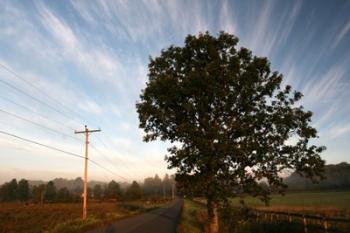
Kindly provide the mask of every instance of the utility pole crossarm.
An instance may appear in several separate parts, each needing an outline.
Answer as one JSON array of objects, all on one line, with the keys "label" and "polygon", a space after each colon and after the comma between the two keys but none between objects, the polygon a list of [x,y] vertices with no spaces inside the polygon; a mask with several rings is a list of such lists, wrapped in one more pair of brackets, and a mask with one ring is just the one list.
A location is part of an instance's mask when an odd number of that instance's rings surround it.
[{"label": "utility pole crossarm", "polygon": [[74,133],[76,134],[80,134],[88,132],[88,133],[99,132],[101,131],[101,129],[91,130],[87,129],[86,125],[85,127],[85,130],[83,131],[79,131],[75,130]]},{"label": "utility pole crossarm", "polygon": [[75,134],[78,134],[85,133],[85,131],[74,131]]}]

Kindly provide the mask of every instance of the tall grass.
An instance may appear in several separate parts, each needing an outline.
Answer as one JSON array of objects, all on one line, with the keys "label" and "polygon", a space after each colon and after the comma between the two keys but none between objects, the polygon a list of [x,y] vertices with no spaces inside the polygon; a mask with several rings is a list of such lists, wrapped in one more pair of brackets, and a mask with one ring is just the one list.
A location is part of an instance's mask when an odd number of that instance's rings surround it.
[{"label": "tall grass", "polygon": [[137,202],[117,203],[113,202],[95,203],[93,202],[88,204],[88,218],[85,222],[81,220],[81,215],[82,209],[80,203],[55,203],[42,205],[38,204],[24,205],[20,203],[0,203],[0,233],[12,233],[23,232],[27,233],[50,232],[64,233],[73,232],[75,233],[84,232],[88,229],[106,224],[114,221],[118,219],[123,218],[140,213],[154,209],[163,205],[168,202],[160,202],[156,203],[145,201],[135,201]]},{"label": "tall grass", "polygon": [[178,233],[200,233],[204,232],[204,227],[206,223],[206,209],[204,205],[185,198],[180,221],[178,228]]}]

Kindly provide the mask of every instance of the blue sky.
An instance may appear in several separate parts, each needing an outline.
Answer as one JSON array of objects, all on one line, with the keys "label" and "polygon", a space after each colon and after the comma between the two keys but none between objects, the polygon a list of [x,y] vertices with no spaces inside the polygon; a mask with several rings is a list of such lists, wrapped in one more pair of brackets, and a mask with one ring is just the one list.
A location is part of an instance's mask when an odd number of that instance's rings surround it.
[{"label": "blue sky", "polygon": [[[143,143],[135,108],[135,104],[147,79],[147,67],[149,56],[157,56],[161,50],[172,44],[182,45],[186,35],[207,31],[215,35],[222,30],[232,33],[239,37],[241,46],[250,48],[255,55],[266,56],[271,60],[272,68],[284,74],[285,82],[304,93],[303,104],[305,108],[314,112],[313,125],[318,129],[320,138],[315,142],[328,148],[323,157],[327,163],[349,162],[350,118],[350,1],[331,0],[327,1],[259,1],[181,1],[177,0],[161,1],[154,0],[106,1],[19,1],[2,0],[0,4],[0,63],[13,71],[27,82],[20,80],[0,66],[0,112],[0,129],[78,154],[83,154],[83,136],[73,134],[73,129],[82,129],[85,123],[92,128],[101,128],[102,132],[91,135],[92,147],[90,157],[119,176],[113,175],[95,166],[90,166],[90,178],[100,180],[138,180],[149,175],[171,173],[166,167],[164,160],[167,144],[161,142]],[[73,178],[82,175],[83,164],[81,159],[26,143],[8,136],[0,135],[0,183],[13,177],[48,180],[57,177]],[[10,114],[15,114],[65,134],[65,136],[14,117]],[[28,96],[28,94],[42,101],[41,103]],[[61,112],[53,110],[48,104]]]}]

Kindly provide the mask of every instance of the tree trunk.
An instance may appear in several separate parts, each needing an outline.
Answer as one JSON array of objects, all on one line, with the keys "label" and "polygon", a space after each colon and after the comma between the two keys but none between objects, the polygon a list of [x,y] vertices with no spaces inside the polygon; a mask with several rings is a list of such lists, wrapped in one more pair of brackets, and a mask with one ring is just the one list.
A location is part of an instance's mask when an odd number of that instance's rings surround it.
[{"label": "tree trunk", "polygon": [[208,221],[208,229],[209,233],[218,233],[219,224],[218,223],[218,216],[217,207],[211,198],[209,198],[207,199],[207,203]]}]

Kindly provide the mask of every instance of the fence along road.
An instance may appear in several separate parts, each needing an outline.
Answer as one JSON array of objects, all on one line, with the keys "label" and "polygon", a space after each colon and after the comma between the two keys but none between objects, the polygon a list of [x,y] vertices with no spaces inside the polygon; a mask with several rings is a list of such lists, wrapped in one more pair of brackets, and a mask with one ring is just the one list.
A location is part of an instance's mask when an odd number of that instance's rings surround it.
[{"label": "fence along road", "polygon": [[333,232],[346,233],[350,232],[350,218],[342,218],[328,217],[316,215],[293,213],[274,211],[259,210],[255,209],[250,209],[248,213],[256,217],[256,221],[271,221],[269,222],[278,221],[299,222],[303,224],[304,228],[304,233],[309,233],[309,227],[312,226],[318,228],[320,232],[329,233]]}]

